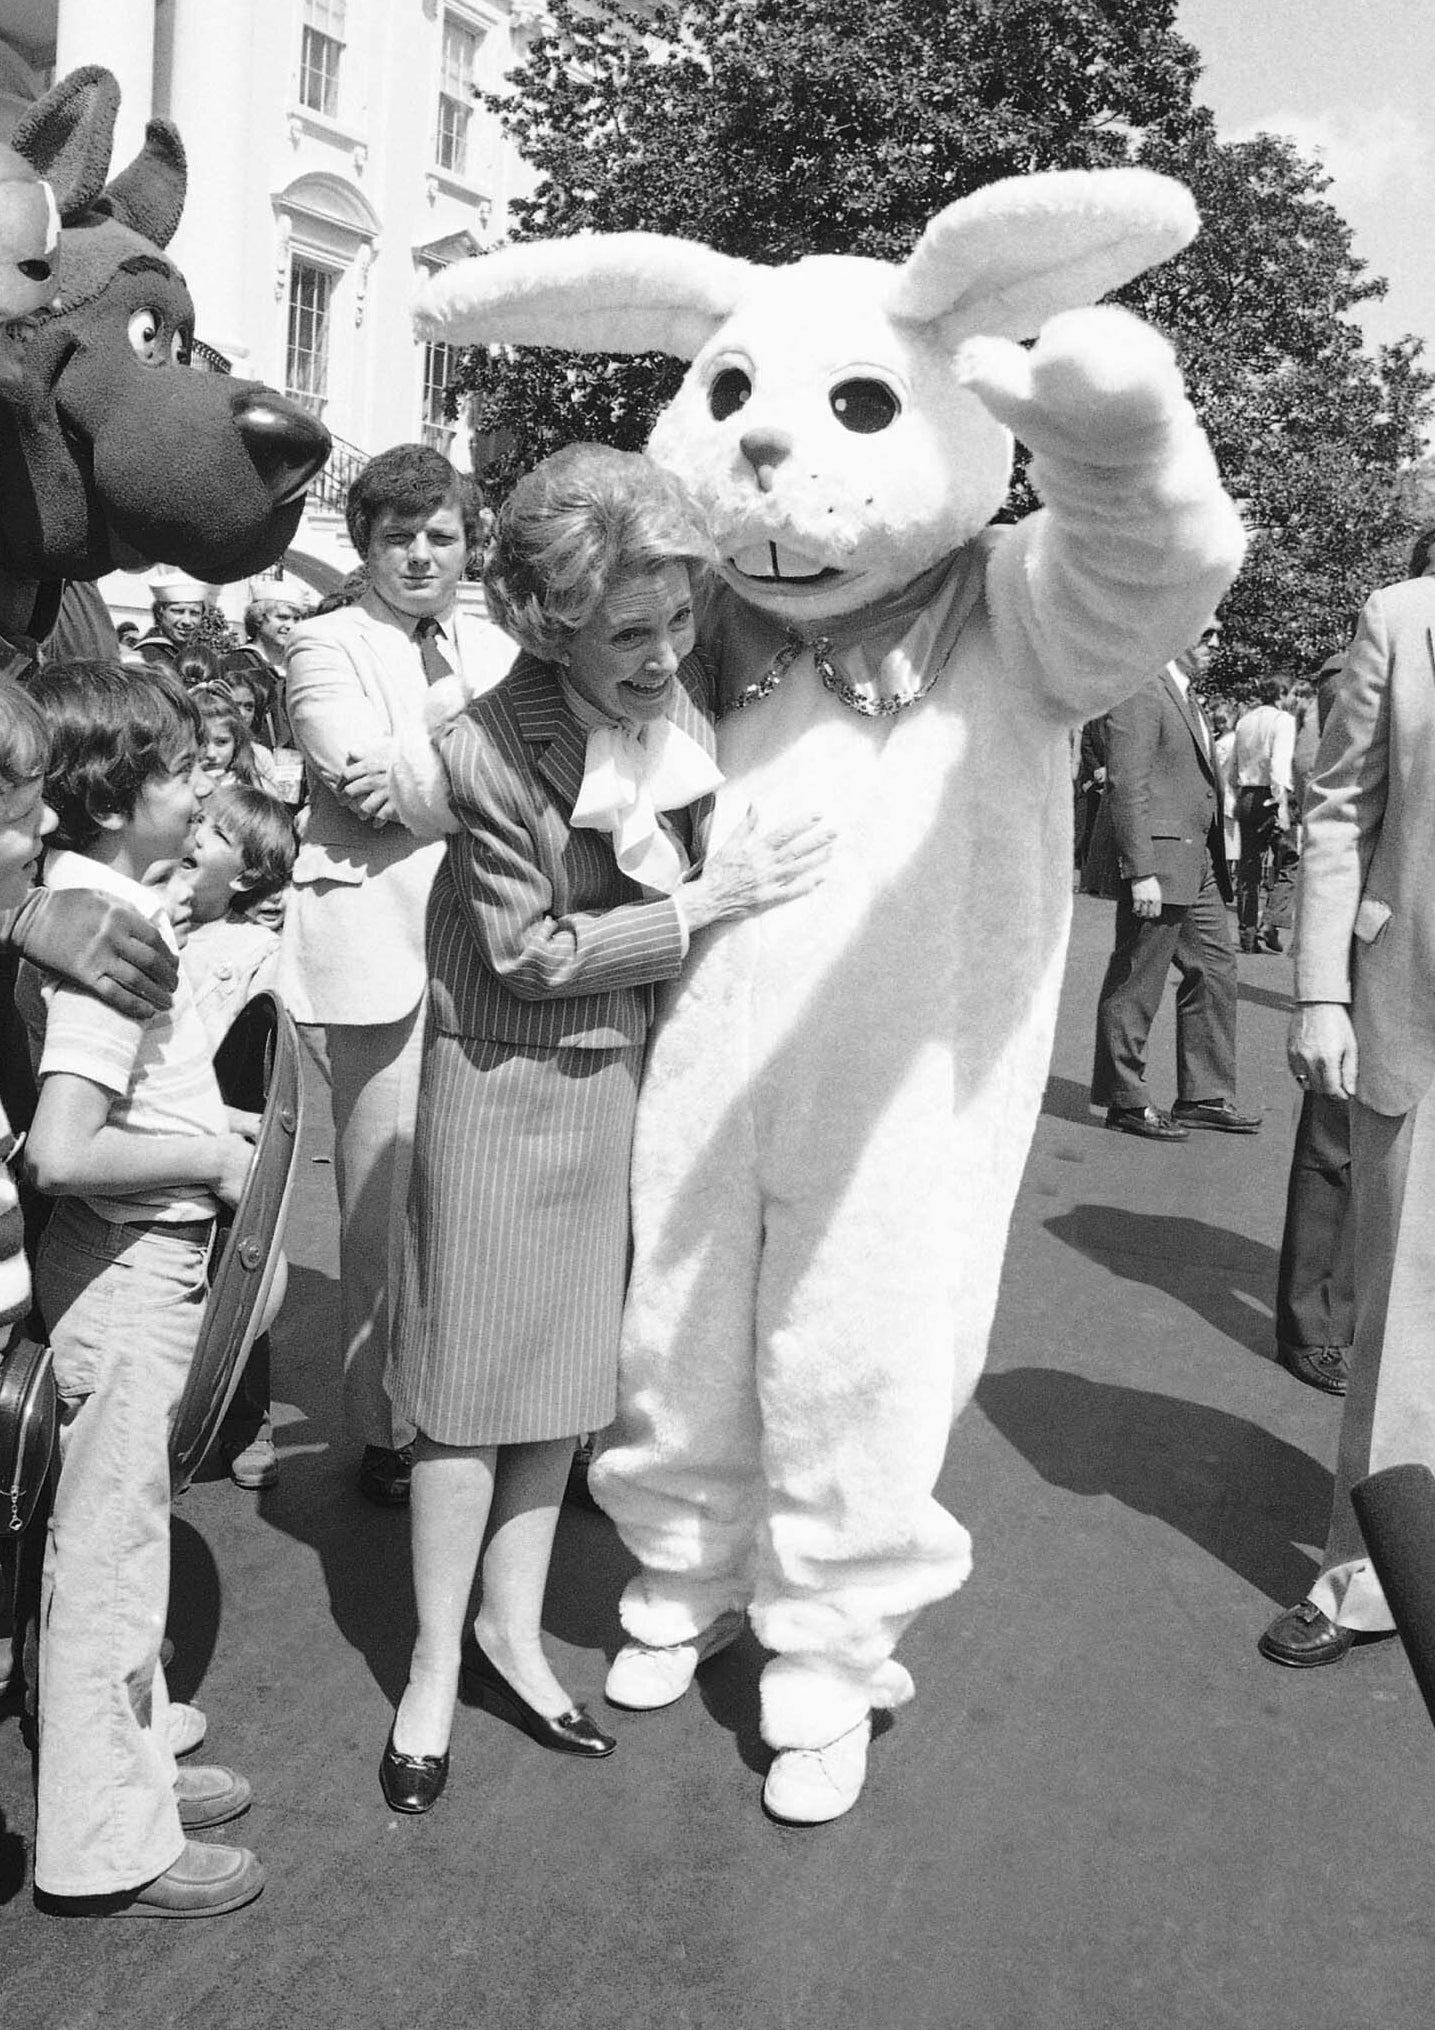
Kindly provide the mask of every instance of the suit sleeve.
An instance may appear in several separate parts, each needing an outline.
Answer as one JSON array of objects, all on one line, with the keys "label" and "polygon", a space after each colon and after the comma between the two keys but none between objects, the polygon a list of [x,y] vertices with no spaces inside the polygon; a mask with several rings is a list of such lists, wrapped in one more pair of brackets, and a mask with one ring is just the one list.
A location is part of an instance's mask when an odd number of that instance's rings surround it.
[{"label": "suit sleeve", "polygon": [[1351,941],[1369,864],[1378,842],[1386,805],[1389,761],[1389,700],[1391,652],[1381,593],[1374,594],[1364,608],[1326,724],[1305,799],[1296,914],[1295,997],[1298,1002],[1351,1002]]},{"label": "suit sleeve", "polygon": [[1159,731],[1159,709],[1149,686],[1115,706],[1106,719],[1107,792],[1120,873],[1127,880],[1146,878],[1157,870],[1150,823],[1150,782]]},{"label": "suit sleeve", "polygon": [[368,753],[392,734],[389,726],[376,711],[343,644],[316,627],[298,629],[287,656],[285,698],[294,737],[309,764],[333,789],[351,753]]},{"label": "suit sleeve", "polygon": [[488,968],[518,999],[538,1001],[648,985],[677,975],[687,948],[686,927],[678,905],[670,899],[555,915],[553,884],[539,862],[533,787],[485,730],[471,718],[458,721],[444,738],[443,753],[453,806],[463,829],[449,843],[450,865],[471,931]]}]

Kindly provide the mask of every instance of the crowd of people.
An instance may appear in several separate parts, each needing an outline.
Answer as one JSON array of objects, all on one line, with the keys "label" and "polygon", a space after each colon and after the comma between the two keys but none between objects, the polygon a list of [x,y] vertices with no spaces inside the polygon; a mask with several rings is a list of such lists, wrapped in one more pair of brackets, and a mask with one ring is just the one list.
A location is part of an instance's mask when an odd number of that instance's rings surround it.
[{"label": "crowd of people", "polygon": [[[30,1282],[15,1183],[0,1170],[0,1316],[12,1331],[34,1310],[51,1347],[61,1420],[39,1614],[37,1892],[50,1908],[201,1917],[242,1907],[264,1884],[251,1850],[191,1838],[240,1817],[251,1795],[242,1775],[183,1759],[205,1737],[204,1715],[169,1700],[161,1655],[170,1577],[168,1428],[198,1339],[218,1212],[244,1190],[257,1122],[223,1104],[214,1050],[253,993],[275,986],[302,1027],[333,1104],[345,1425],[362,1496],[409,1512],[418,1637],[378,1769],[389,1808],[422,1814],[444,1793],[459,1686],[552,1750],[597,1759],[618,1745],[555,1673],[541,1641],[544,1586],[575,1445],[611,1422],[629,1242],[628,1178],[636,1099],[656,999],[706,925],[766,911],[823,881],[833,832],[800,812],[765,831],[754,817],[710,851],[703,832],[716,788],[713,675],[698,652],[694,609],[715,553],[705,518],[680,483],[643,456],[575,445],[538,465],[485,527],[472,489],[435,450],[406,444],[374,458],[351,486],[347,524],[361,568],[315,615],[282,593],[253,599],[238,643],[215,613],[214,589],[166,575],[148,632],[130,629],[117,659],[48,660],[0,686],[0,884],[34,1089],[6,1148],[47,1218]],[[1399,1216],[1430,1139],[1408,1041],[1430,1001],[1411,990],[1394,1026],[1386,990],[1350,982],[1350,942],[1408,986],[1425,960],[1416,853],[1435,810],[1392,746],[1424,737],[1435,703],[1399,673],[1428,635],[1430,591],[1399,586],[1371,601],[1353,649],[1306,683],[1265,682],[1240,714],[1200,701],[1219,624],[1080,738],[1075,837],[1087,887],[1116,898],[1115,944],[1100,995],[1092,1099],[1111,1129],[1157,1141],[1260,1128],[1236,1102],[1236,952],[1281,951],[1300,863],[1292,1068],[1306,1090],[1292,1172],[1278,1314],[1281,1359],[1302,1381],[1349,1399],[1329,1547],[1318,1586],[1260,1639],[1275,1662],[1321,1664],[1393,1624],[1354,1530],[1348,1489],[1399,1429],[1426,1428],[1408,1342],[1424,1296],[1424,1243]],[[836,1817],[860,1791],[870,1727],[861,1720],[833,1743],[779,1751],[763,1796],[791,1824]],[[605,1681],[610,1703],[642,1709],[671,1703],[743,1622],[723,1603],[695,1637],[626,1641]],[[267,1342],[259,1342],[223,1439],[232,1478],[249,1489],[276,1483]],[[1171,967],[1177,970],[1177,1098],[1163,1109],[1148,1085],[1146,1040]],[[460,608],[460,582],[482,556],[488,619]],[[1362,877],[1390,866],[1387,900]]]}]

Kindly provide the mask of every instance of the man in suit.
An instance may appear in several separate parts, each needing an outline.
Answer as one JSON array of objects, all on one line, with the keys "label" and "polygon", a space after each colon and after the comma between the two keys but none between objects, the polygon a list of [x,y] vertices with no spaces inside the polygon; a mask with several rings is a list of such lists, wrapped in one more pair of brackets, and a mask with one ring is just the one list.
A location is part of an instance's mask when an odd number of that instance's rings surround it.
[{"label": "man in suit", "polygon": [[[1107,1127],[1152,1140],[1184,1141],[1192,1127],[1247,1134],[1258,1131],[1259,1118],[1239,1113],[1234,1103],[1237,973],[1226,909],[1232,895],[1224,851],[1222,798],[1211,731],[1191,690],[1191,680],[1204,672],[1219,631],[1213,620],[1197,643],[1107,716],[1107,791],[1117,899],[1115,943],[1099,997],[1092,1103],[1105,1108]],[[1153,1106],[1146,1078],[1146,1045],[1171,965],[1181,974],[1176,1004],[1178,1098],[1170,1113]]]},{"label": "man in suit", "polygon": [[456,592],[478,533],[477,504],[442,454],[420,445],[400,445],[371,460],[349,488],[348,531],[364,563],[368,587],[356,603],[296,628],[289,653],[287,699],[294,736],[304,754],[312,797],[281,946],[279,987],[297,1022],[322,1025],[331,1082],[339,1207],[345,1418],[350,1437],[363,1446],[359,1490],[382,1506],[406,1503],[409,1486],[408,1432],[395,1430],[384,1381],[416,1113],[426,978],[424,931],[427,900],[443,851],[438,817],[427,835],[398,819],[388,789],[390,768],[401,769],[410,750],[419,769],[431,763],[428,716],[438,685],[475,695],[502,678],[517,651],[499,629],[456,614]]},{"label": "man in suit", "polygon": [[1430,883],[1435,845],[1435,583],[1427,576],[1376,591],[1362,612],[1307,792],[1296,913],[1295,997],[1287,1051],[1293,1074],[1310,1092],[1349,1100],[1355,1303],[1353,1341],[1330,1521],[1320,1574],[1307,1596],[1268,1626],[1258,1646],[1271,1661],[1299,1667],[1338,1662],[1360,1637],[1390,1633],[1395,1626],[1354,1517],[1349,1489],[1368,1474],[1397,1463],[1435,1464],[1435,1373],[1428,1354],[1435,1292],[1435,904]]}]

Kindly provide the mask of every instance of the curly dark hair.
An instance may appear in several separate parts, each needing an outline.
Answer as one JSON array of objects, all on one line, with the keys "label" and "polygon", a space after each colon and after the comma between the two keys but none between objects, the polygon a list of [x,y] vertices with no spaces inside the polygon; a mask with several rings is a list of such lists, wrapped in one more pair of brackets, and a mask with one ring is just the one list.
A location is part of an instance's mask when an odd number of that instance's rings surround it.
[{"label": "curly dark hair", "polygon": [[54,662],[32,673],[25,685],[48,727],[52,744],[44,794],[58,821],[54,844],[85,853],[101,834],[100,818],[116,814],[129,818],[148,783],[172,771],[187,748],[196,747],[201,733],[201,715],[182,683],[156,666],[128,667],[97,661]]},{"label": "curly dark hair", "polygon": [[366,557],[376,524],[384,513],[423,518],[450,504],[461,512],[466,544],[472,550],[482,541],[481,505],[474,483],[460,474],[441,453],[421,443],[406,443],[389,448],[369,461],[350,485],[346,502],[346,527],[358,556]]}]

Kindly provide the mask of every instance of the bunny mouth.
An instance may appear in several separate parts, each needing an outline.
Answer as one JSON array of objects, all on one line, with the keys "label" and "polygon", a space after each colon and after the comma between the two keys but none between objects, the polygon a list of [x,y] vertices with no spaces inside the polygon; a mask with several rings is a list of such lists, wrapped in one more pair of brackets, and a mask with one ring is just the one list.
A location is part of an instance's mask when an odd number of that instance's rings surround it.
[{"label": "bunny mouth", "polygon": [[830,583],[845,575],[835,567],[823,565],[798,551],[768,541],[747,546],[727,557],[728,567],[742,578],[766,584],[790,584],[798,588]]}]

